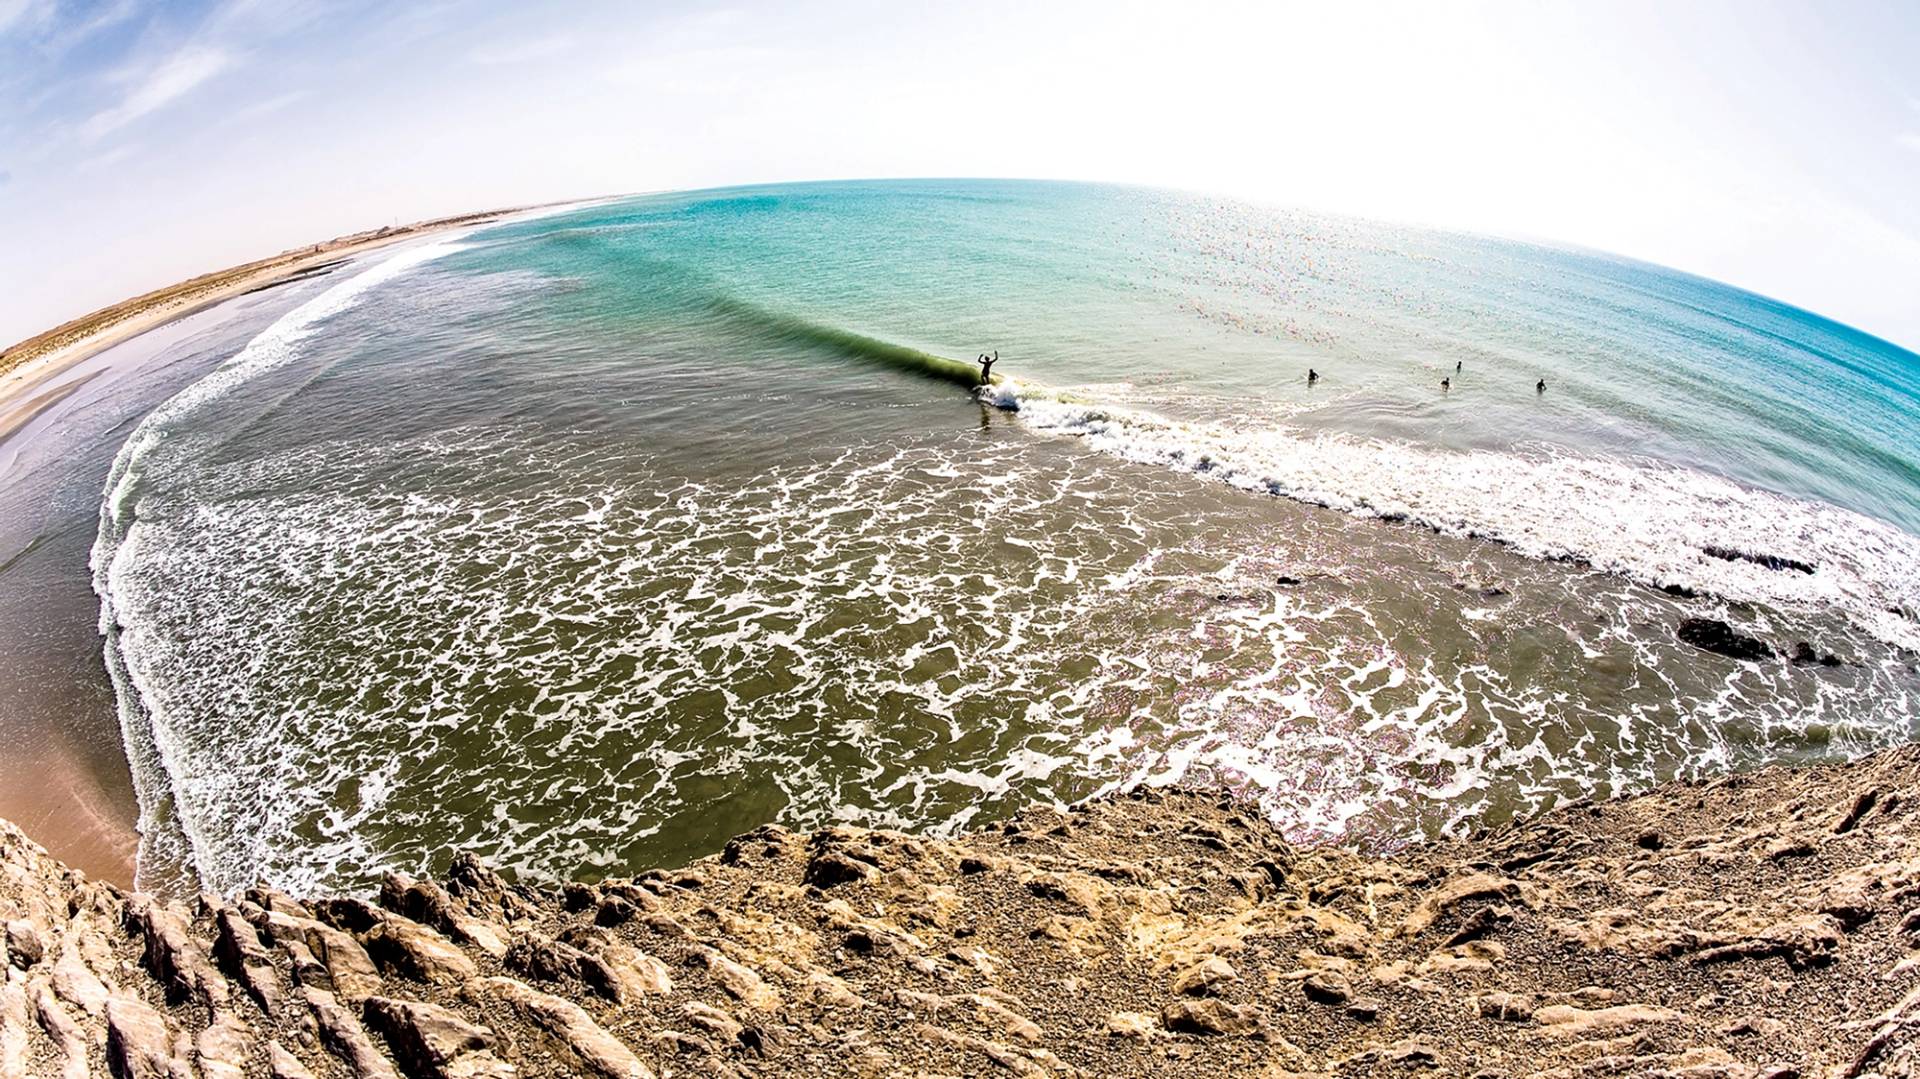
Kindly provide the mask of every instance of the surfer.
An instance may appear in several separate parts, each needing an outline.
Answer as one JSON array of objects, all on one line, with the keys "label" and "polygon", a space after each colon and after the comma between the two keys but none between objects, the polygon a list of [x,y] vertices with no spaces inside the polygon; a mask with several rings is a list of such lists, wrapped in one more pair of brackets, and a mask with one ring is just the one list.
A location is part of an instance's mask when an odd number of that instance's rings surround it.
[{"label": "surfer", "polygon": [[1310,385],[1318,381],[1319,376],[1316,370],[1309,368],[1308,381]]},{"label": "surfer", "polygon": [[978,361],[981,367],[980,377],[979,381],[982,386],[989,384],[991,366],[998,360],[998,354],[996,349],[990,358],[987,354],[980,354]]},{"label": "surfer", "polygon": [[1463,361],[1456,361],[1455,373],[1461,373],[1463,366]]},{"label": "surfer", "polygon": [[1536,384],[1536,394],[1543,394],[1546,387],[1546,383],[1543,377]]},{"label": "surfer", "polygon": [[1443,391],[1450,391],[1451,381],[1450,377],[1443,377],[1440,384]]}]

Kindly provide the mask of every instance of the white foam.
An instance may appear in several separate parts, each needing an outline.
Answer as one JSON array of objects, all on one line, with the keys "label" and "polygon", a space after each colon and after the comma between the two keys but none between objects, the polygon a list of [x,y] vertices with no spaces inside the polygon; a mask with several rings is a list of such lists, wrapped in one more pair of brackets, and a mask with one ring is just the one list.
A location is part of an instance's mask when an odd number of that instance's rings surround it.
[{"label": "white foam", "polygon": [[[1364,516],[1406,519],[1448,534],[1494,538],[1533,558],[1580,561],[1654,586],[1673,586],[1792,611],[1836,610],[1882,641],[1920,650],[1920,626],[1901,613],[1920,610],[1920,537],[1847,509],[1763,491],[1697,470],[1650,461],[1586,456],[1544,448],[1534,452],[1454,452],[1381,439],[1305,432],[1269,423],[1243,428],[1221,423],[1176,421],[1142,409],[1090,403],[1050,388],[1007,380],[981,392],[984,399],[1012,411],[1033,429],[1080,438],[1105,454],[1194,473],[1217,481]],[[1710,556],[1707,546],[1793,559],[1818,567],[1810,574]]]},{"label": "white foam", "polygon": [[[203,804],[180,794],[183,742],[169,727],[169,717],[138,653],[146,627],[116,603],[116,585],[135,562],[139,544],[135,497],[150,454],[168,438],[172,424],[243,384],[296,358],[298,343],[313,333],[324,320],[347,309],[371,290],[423,264],[462,249],[459,232],[432,242],[401,248],[282,316],[223,364],[156,407],[135,428],[116,455],[108,476],[97,535],[90,557],[95,591],[101,599],[100,627],[141,812],[142,858],[137,875],[164,861],[187,861],[205,879],[203,852],[218,825],[195,811]],[[162,858],[147,857],[152,849],[166,852]],[[173,833],[169,838],[155,835],[161,828]]]}]

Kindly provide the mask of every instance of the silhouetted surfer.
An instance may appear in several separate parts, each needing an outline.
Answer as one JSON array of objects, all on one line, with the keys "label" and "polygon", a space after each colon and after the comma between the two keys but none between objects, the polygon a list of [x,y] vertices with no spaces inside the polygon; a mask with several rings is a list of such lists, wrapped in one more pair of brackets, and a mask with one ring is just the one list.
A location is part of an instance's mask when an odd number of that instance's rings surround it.
[{"label": "silhouetted surfer", "polygon": [[1463,366],[1463,361],[1456,361],[1455,373],[1461,373]]},{"label": "silhouetted surfer", "polygon": [[1316,370],[1309,368],[1308,381],[1310,385],[1314,384],[1318,380],[1319,376]]},{"label": "silhouetted surfer", "polygon": [[1443,391],[1450,391],[1451,382],[1451,378],[1442,378],[1440,385]]},{"label": "silhouetted surfer", "polygon": [[1543,394],[1546,387],[1546,384],[1543,377],[1536,384],[1536,394]]},{"label": "silhouetted surfer", "polygon": [[990,358],[987,354],[980,354],[978,361],[981,365],[980,382],[983,386],[989,384],[989,379],[991,366],[998,360],[997,349]]}]

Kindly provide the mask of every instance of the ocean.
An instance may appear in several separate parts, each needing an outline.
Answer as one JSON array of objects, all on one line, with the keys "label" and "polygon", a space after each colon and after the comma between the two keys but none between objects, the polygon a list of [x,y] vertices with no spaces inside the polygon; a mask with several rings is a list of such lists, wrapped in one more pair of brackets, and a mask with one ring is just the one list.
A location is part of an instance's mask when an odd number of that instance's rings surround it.
[{"label": "ocean", "polygon": [[[92,563],[106,656],[142,815],[141,884],[164,889],[369,890],[384,872],[438,870],[459,850],[546,880],[628,874],[717,850],[730,836],[771,820],[948,831],[1144,783],[1224,787],[1301,840],[1388,849],[1589,797],[1772,762],[1843,758],[1920,734],[1920,356],[1797,308],[1710,281],[1610,255],[1266,208],[1195,195],[1093,184],[888,180],[638,196],[428,239],[342,267],[126,431],[102,493]],[[1777,654],[1740,661],[1676,638],[1683,618],[1721,619]],[[975,357],[997,351],[996,384],[974,390]]]}]

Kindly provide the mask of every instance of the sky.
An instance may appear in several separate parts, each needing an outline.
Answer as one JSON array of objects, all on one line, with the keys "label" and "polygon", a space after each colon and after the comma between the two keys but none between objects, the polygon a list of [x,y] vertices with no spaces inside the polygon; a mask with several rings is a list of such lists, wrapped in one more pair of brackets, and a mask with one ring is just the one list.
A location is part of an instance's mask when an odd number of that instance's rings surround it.
[{"label": "sky", "polygon": [[1355,3],[1351,4],[1054,2],[744,4],[436,0],[399,4],[336,0],[0,0],[0,342],[10,342],[143,290],[338,234],[462,211],[615,193],[813,179],[918,176],[1040,177],[1114,181],[1223,193],[1265,203],[1578,245],[1645,259],[1745,287],[1920,349],[1920,2]]}]

